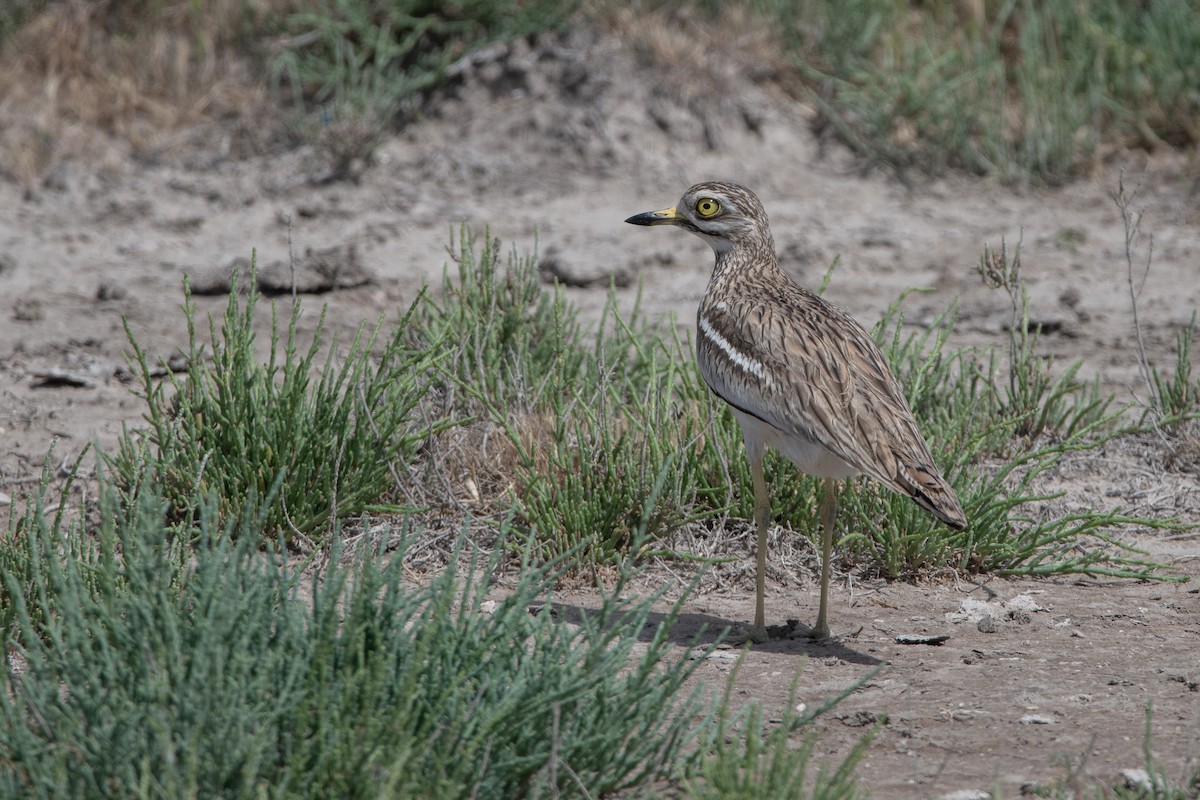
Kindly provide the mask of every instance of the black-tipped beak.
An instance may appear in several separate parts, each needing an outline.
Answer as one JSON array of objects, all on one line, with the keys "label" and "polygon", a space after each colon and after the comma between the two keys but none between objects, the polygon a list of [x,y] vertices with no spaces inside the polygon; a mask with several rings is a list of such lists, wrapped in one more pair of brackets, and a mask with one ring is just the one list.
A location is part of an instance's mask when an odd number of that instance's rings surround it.
[{"label": "black-tipped beak", "polygon": [[636,225],[646,226],[663,225],[674,225],[680,218],[674,206],[666,209],[642,213],[629,217],[625,222]]}]

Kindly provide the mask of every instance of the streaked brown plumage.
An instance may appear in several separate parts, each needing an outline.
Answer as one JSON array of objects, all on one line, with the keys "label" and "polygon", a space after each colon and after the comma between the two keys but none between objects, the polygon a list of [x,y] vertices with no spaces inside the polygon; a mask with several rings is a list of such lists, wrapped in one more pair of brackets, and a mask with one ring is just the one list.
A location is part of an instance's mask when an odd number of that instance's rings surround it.
[{"label": "streaked brown plumage", "polygon": [[768,500],[761,462],[767,446],[776,447],[802,471],[826,479],[820,514],[823,528],[821,600],[813,635],[821,639],[829,634],[826,619],[832,529],[836,512],[836,480],[863,473],[913,500],[948,525],[961,530],[967,521],[952,489],[939,472],[892,372],[868,332],[845,312],[788,279],[779,264],[765,211],[753,192],[732,183],[701,183],[689,188],[675,208],[635,215],[626,222],[642,225],[676,225],[708,240],[716,255],[715,267],[697,316],[697,359],[700,371],[712,390],[730,405],[742,428],[755,485],[755,516],[758,529],[758,577],[754,639],[766,639],[763,605]]}]

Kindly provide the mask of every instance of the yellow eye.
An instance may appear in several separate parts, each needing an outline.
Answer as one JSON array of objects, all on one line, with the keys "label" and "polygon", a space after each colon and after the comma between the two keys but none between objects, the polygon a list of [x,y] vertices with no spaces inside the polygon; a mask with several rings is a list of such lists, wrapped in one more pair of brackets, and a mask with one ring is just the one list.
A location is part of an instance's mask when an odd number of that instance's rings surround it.
[{"label": "yellow eye", "polygon": [[696,205],[696,212],[702,218],[708,219],[716,215],[721,209],[720,203],[715,199],[708,197],[704,197],[699,200]]}]

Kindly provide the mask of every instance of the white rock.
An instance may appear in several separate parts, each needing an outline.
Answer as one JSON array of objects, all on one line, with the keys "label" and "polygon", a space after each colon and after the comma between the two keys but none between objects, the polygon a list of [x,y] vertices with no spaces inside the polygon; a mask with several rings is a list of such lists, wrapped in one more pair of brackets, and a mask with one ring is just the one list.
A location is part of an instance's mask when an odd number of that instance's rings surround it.
[{"label": "white rock", "polygon": [[1121,769],[1120,774],[1127,788],[1139,791],[1156,797],[1162,794],[1167,794],[1170,790],[1168,783],[1160,776],[1151,776],[1148,771],[1139,768]]},{"label": "white rock", "polygon": [[993,796],[986,791],[977,789],[960,789],[939,796],[939,800],[989,800]]}]

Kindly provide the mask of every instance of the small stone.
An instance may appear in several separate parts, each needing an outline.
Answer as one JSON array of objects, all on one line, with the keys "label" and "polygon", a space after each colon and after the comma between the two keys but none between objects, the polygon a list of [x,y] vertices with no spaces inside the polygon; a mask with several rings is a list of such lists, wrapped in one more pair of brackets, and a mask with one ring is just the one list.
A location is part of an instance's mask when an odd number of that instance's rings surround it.
[{"label": "small stone", "polygon": [[1031,613],[1048,610],[1036,601],[1030,593],[1023,593],[1013,597],[1004,603],[1005,607],[1013,613],[1022,612]]},{"label": "small stone", "polygon": [[44,319],[45,313],[41,302],[37,298],[21,297],[14,301],[13,306],[13,319],[17,321],[26,322],[35,322]]},{"label": "small stone", "polygon": [[557,610],[552,604],[542,601],[536,601],[528,604],[527,609],[528,613],[532,616],[537,616],[543,613],[548,613],[552,619],[556,619],[558,614]]},{"label": "small stone", "polygon": [[935,635],[904,634],[893,637],[898,644],[915,645],[921,644],[926,645],[937,646],[942,644],[950,638],[949,634]]},{"label": "small stone", "polygon": [[93,378],[84,372],[67,370],[57,367],[52,367],[44,369],[32,371],[30,375],[32,379],[32,384],[35,388],[58,387],[87,388],[95,388],[97,384]]},{"label": "small stone", "polygon": [[1139,768],[1121,769],[1120,773],[1126,788],[1137,791],[1146,795],[1155,797],[1166,795],[1170,789],[1166,781],[1160,776],[1152,776],[1148,771]]},{"label": "small stone", "polygon": [[621,288],[629,286],[633,280],[633,274],[630,269],[612,265],[606,262],[589,265],[581,264],[564,257],[556,249],[548,249],[538,260],[538,268],[541,275],[547,282],[556,281],[566,286],[577,288],[602,288],[611,285]]},{"label": "small stone", "polygon": [[119,300],[125,298],[127,294],[125,287],[114,282],[105,280],[101,282],[97,288],[96,299],[100,301]]},{"label": "small stone", "polygon": [[873,725],[877,722],[879,718],[877,714],[868,710],[860,710],[850,714],[845,714],[838,717],[842,723],[848,727],[864,727]]},{"label": "small stone", "polygon": [[1055,724],[1056,721],[1052,718],[1044,715],[1032,714],[1027,714],[1018,720],[1018,724],[1031,724],[1044,725]]}]

